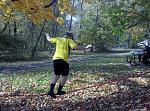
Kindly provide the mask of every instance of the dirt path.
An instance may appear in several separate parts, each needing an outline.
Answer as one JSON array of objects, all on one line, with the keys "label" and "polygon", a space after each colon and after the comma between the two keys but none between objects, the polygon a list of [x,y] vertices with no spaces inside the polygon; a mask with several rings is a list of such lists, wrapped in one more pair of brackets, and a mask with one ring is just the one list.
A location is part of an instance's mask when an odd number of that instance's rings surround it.
[{"label": "dirt path", "polygon": [[[52,66],[52,62],[51,57],[50,59],[41,61],[30,62],[26,62],[10,63],[5,63],[5,65],[0,65],[0,74],[12,73],[17,72],[23,72],[28,71],[35,70],[43,68],[51,67]],[[88,60],[95,59],[95,57],[102,56],[126,56],[130,54],[127,52],[123,52],[125,53],[116,53],[100,54],[84,55],[71,55],[70,60],[69,58],[69,63],[80,62],[80,61],[84,61],[88,59]]]},{"label": "dirt path", "polygon": [[[52,65],[52,61],[50,60],[43,60],[45,61],[33,62],[28,62],[17,64],[19,63],[13,64],[13,63],[8,65],[7,67],[7,65],[3,66],[0,67],[0,74],[12,73],[17,72],[23,72],[33,70],[38,70],[36,69],[51,67]],[[73,56],[70,60],[69,58],[69,63],[77,62],[86,60],[89,59],[87,60],[91,59],[90,60],[95,58],[95,57],[99,55],[88,55],[86,56]]]}]

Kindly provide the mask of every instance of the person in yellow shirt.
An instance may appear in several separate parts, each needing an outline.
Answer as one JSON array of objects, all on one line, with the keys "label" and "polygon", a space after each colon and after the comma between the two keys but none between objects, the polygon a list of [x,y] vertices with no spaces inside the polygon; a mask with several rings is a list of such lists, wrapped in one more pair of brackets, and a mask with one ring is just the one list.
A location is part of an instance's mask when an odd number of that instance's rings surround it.
[{"label": "person in yellow shirt", "polygon": [[[55,43],[56,44],[56,48],[53,58],[53,62],[54,74],[52,80],[51,79],[50,89],[48,93],[51,97],[56,98],[56,95],[57,94],[58,95],[62,95],[67,93],[64,91],[62,91],[63,87],[65,84],[67,80],[69,72],[69,67],[68,60],[69,56],[70,48],[73,49],[77,47],[76,43],[74,41],[73,37],[73,33],[69,32],[66,32],[66,33],[65,37],[57,37],[53,38],[48,35],[50,34],[46,34],[47,40],[52,43]],[[59,86],[57,92],[55,95],[54,91],[55,85],[57,81],[60,77],[60,75],[62,75],[62,79],[60,81]]]}]

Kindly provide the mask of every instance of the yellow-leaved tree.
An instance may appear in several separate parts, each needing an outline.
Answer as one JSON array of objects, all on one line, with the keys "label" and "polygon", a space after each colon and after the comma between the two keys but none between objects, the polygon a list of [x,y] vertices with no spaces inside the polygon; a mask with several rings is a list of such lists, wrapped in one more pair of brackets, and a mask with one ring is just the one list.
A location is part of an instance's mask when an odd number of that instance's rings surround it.
[{"label": "yellow-leaved tree", "polygon": [[50,0],[52,1],[46,0],[0,0],[0,10],[2,10],[2,13],[1,18],[2,18],[6,21],[8,21],[12,19],[15,19],[14,15],[13,17],[13,12],[16,11],[22,12],[35,24],[39,24],[46,20],[47,21],[51,21],[51,20],[55,21],[59,24],[63,24],[64,22],[63,18],[61,17],[56,17],[53,12],[53,10],[51,6],[56,3],[60,12],[60,14],[64,14],[66,12],[72,14],[74,13],[74,11],[70,4],[70,0]]}]

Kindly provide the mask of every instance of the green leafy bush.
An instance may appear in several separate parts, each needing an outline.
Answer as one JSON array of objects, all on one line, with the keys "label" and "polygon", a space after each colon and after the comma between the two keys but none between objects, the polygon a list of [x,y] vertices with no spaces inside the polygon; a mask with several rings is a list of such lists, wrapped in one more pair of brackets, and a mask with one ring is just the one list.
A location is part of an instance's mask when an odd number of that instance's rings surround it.
[{"label": "green leafy bush", "polygon": [[6,34],[0,34],[0,61],[2,60],[15,59],[19,58],[23,56],[24,45],[25,45],[24,41],[18,38],[12,37],[13,36],[9,36]]}]

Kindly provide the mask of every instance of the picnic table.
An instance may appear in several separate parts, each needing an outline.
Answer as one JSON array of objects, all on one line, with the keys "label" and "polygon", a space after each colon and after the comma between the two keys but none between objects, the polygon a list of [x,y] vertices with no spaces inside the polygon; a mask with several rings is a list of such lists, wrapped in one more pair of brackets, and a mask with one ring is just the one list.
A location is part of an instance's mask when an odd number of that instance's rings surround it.
[{"label": "picnic table", "polygon": [[142,57],[144,53],[144,51],[142,50],[132,50],[128,56],[127,57],[127,62],[131,64],[133,66],[137,65],[141,65],[142,61]]}]

